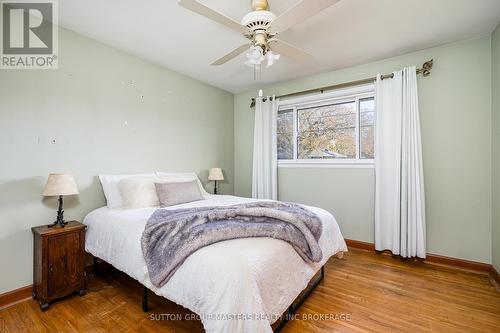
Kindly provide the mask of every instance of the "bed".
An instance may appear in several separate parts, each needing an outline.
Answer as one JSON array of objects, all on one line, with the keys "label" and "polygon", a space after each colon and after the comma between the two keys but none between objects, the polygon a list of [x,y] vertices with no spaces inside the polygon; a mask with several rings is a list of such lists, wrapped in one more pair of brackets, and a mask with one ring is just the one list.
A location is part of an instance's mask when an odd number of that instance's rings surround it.
[{"label": "bed", "polygon": [[[88,226],[85,247],[87,252],[103,260],[130,276],[155,293],[189,309],[199,315],[206,332],[272,332],[271,324],[282,315],[301,292],[307,287],[310,280],[332,256],[341,254],[348,249],[333,215],[322,209],[314,207],[307,207],[318,215],[322,221],[323,229],[319,244],[323,252],[323,259],[317,263],[306,263],[289,244],[283,241],[270,238],[247,238],[224,241],[203,248],[190,255],[165,285],[160,288],[155,287],[151,282],[141,248],[141,236],[148,219],[157,207],[130,209],[113,209],[104,207],[91,211],[82,222]],[[255,201],[257,200],[232,196],[206,194],[204,200],[163,208],[170,209],[211,206],[224,206]]]}]

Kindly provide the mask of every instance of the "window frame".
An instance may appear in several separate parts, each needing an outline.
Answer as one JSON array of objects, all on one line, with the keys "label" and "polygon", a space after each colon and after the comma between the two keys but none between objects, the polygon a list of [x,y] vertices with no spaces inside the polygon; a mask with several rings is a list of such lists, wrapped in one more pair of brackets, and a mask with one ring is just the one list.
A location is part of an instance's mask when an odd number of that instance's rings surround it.
[{"label": "window frame", "polygon": [[[361,153],[360,136],[361,125],[360,122],[360,100],[371,98],[375,98],[375,89],[374,84],[368,84],[349,88],[339,89],[326,93],[305,96],[278,101],[278,113],[282,111],[292,111],[293,115],[293,159],[277,159],[278,167],[340,167],[363,168],[374,168],[375,159],[364,159],[360,158]],[[349,102],[355,102],[356,106],[356,125],[355,129],[356,141],[356,157],[348,159],[297,159],[298,149],[298,110],[314,107],[318,107],[336,104],[348,103]],[[376,109],[375,111],[375,121],[376,119]]]}]

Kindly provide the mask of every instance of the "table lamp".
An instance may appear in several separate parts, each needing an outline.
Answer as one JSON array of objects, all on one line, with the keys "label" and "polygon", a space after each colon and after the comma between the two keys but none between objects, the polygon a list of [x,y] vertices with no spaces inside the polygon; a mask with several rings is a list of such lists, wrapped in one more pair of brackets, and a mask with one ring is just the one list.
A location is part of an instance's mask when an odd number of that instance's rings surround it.
[{"label": "table lamp", "polygon": [[223,173],[221,168],[211,168],[209,172],[208,180],[210,181],[214,181],[214,194],[217,194],[217,181],[223,181],[224,179]]},{"label": "table lamp", "polygon": [[53,227],[59,224],[62,228],[68,223],[64,221],[63,212],[63,196],[68,195],[75,195],[79,193],[76,183],[72,175],[68,174],[50,173],[42,195],[45,196],[59,196],[59,206],[56,221],[48,227]]}]

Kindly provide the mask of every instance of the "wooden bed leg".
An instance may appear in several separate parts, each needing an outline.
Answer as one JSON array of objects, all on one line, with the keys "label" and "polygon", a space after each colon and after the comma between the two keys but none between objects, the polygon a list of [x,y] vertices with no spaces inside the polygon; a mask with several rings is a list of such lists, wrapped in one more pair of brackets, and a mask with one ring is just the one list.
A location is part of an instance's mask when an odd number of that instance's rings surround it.
[{"label": "wooden bed leg", "polygon": [[93,268],[95,276],[98,276],[99,275],[98,268],[98,262],[97,257],[93,256]]},{"label": "wooden bed leg", "polygon": [[148,302],[148,290],[144,285],[143,287],[142,302],[142,306],[143,312],[147,312],[149,311]]}]

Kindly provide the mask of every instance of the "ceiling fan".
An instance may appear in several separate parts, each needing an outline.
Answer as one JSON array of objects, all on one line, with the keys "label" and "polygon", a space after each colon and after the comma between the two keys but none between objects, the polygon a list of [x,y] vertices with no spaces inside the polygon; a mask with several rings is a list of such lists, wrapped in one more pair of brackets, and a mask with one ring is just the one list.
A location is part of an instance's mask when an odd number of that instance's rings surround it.
[{"label": "ceiling fan", "polygon": [[242,34],[251,41],[239,47],[229,53],[211,64],[216,66],[224,64],[246,51],[247,65],[257,68],[266,60],[268,68],[282,55],[297,61],[304,61],[313,57],[310,54],[277,38],[278,35],[304,20],[331,6],[341,0],[303,0],[283,13],[278,17],[269,10],[268,0],[252,0],[252,7],[253,11],[244,16],[241,23],[214,10],[195,0],[179,0],[178,4],[183,7],[208,18]]}]

